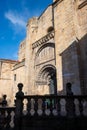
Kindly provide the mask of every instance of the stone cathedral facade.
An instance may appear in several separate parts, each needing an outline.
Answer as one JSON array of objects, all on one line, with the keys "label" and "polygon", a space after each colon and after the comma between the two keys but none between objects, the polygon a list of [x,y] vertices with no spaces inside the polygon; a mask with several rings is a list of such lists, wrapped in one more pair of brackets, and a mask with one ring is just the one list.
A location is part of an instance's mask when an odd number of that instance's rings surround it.
[{"label": "stone cathedral facade", "polygon": [[26,36],[24,40],[20,43],[19,51],[18,52],[18,61],[9,60],[7,59],[0,59],[0,95],[7,94],[9,99],[11,99],[14,97],[17,90],[17,84],[20,82],[24,84],[24,86],[23,90],[25,94],[32,95],[58,94],[66,94],[66,83],[69,82],[72,84],[72,90],[75,95],[83,94],[87,94],[87,0],[53,0],[53,3],[46,8],[42,14],[38,17],[34,17],[30,19],[27,23],[26,28]]}]

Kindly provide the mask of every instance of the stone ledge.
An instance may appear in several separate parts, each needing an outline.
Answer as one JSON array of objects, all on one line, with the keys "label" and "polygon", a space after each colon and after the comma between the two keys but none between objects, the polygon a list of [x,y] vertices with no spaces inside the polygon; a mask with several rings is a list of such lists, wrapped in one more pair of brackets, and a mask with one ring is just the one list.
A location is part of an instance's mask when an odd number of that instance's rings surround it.
[{"label": "stone ledge", "polygon": [[14,64],[14,69],[13,70],[17,69],[21,67],[25,66],[25,61],[19,63],[15,65]]},{"label": "stone ledge", "polygon": [[36,85],[47,85],[47,82],[45,81],[35,81]]},{"label": "stone ledge", "polygon": [[48,60],[44,62],[37,64],[35,65],[37,66],[44,65],[42,64],[48,63],[56,59],[54,58],[49,60]]},{"label": "stone ledge", "polygon": [[0,62],[7,63],[11,63],[14,64],[19,62],[17,60],[5,59],[0,59]]},{"label": "stone ledge", "polygon": [[12,79],[6,78],[0,78],[0,80],[10,80]]}]

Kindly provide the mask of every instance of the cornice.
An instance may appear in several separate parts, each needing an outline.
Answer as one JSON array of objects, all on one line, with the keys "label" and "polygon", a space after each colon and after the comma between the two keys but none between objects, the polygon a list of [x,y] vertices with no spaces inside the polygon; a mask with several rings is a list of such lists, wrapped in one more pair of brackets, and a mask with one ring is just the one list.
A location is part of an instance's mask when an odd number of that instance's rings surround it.
[{"label": "cornice", "polygon": [[49,33],[34,43],[32,45],[32,49],[34,49],[39,46],[46,43],[47,42],[51,39],[54,38],[54,31],[53,31]]},{"label": "cornice", "polygon": [[15,70],[21,67],[25,66],[25,61],[23,61],[19,63],[14,65],[13,71],[14,70]]},{"label": "cornice", "polygon": [[44,81],[39,80],[41,81],[36,81],[36,85],[46,85],[47,83],[48,82]]},{"label": "cornice", "polygon": [[0,62],[5,63],[9,63],[14,64],[19,62],[16,60],[4,59],[0,59]]}]

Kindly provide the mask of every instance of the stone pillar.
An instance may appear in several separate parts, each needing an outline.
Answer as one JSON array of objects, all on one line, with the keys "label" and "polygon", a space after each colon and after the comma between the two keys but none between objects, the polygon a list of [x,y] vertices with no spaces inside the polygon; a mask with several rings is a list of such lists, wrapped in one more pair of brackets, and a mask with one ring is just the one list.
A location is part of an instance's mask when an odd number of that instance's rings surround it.
[{"label": "stone pillar", "polygon": [[15,125],[17,128],[17,130],[21,130],[22,124],[21,125],[22,121],[22,117],[23,105],[23,101],[24,93],[22,92],[23,84],[21,83],[19,83],[17,87],[18,87],[18,92],[16,94],[16,99],[15,104],[16,108],[15,113]]},{"label": "stone pillar", "polygon": [[26,46],[26,60],[25,64],[26,68],[26,83],[28,90],[28,94],[30,95],[35,93],[33,93],[34,81],[35,76],[34,71],[34,59],[35,61],[34,56],[34,52],[33,51],[35,50],[32,49],[32,45],[34,41],[35,35],[34,37],[33,31],[37,26],[37,19],[38,21],[37,17],[35,17],[33,18],[28,21],[27,27],[27,31]]},{"label": "stone pillar", "polygon": [[18,87],[18,92],[16,94],[16,99],[15,103],[16,107],[16,116],[19,117],[20,117],[22,112],[23,106],[23,101],[24,93],[22,92],[23,84],[21,83],[19,83],[17,87]]}]

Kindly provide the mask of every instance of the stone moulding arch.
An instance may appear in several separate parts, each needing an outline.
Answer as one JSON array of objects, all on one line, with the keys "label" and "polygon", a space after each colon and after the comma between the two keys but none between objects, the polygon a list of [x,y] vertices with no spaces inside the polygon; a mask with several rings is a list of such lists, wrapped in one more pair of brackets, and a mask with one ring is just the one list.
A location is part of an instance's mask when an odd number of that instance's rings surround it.
[{"label": "stone moulding arch", "polygon": [[51,47],[55,48],[55,44],[50,42],[51,43],[47,43],[41,46],[37,51],[35,55],[35,60],[39,55],[39,54],[43,49],[47,47]]},{"label": "stone moulding arch", "polygon": [[52,73],[55,73],[56,71],[56,67],[53,65],[50,64],[43,66],[39,72],[37,76],[37,80],[43,79],[42,80],[45,78],[45,81],[48,76],[49,75]]}]

